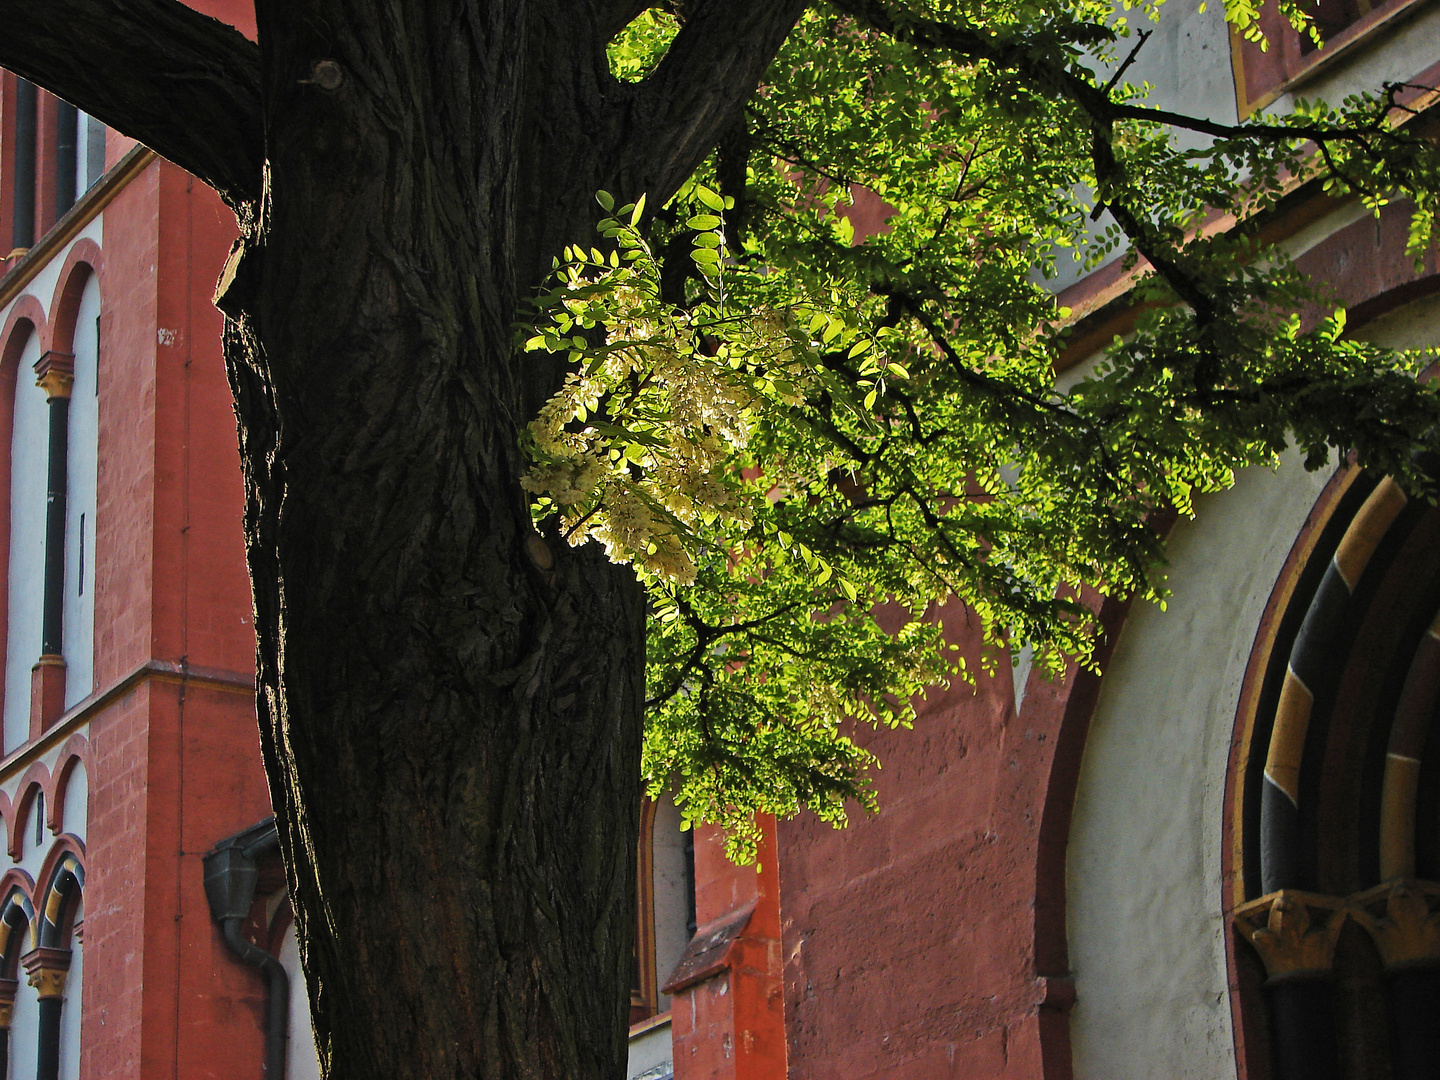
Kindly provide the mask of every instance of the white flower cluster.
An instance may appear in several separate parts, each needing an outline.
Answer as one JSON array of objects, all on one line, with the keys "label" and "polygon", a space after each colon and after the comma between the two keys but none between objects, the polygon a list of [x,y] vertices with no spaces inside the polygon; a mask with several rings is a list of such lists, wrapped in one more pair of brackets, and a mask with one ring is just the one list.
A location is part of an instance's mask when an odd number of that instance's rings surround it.
[{"label": "white flower cluster", "polygon": [[736,459],[746,448],[763,397],[752,389],[756,364],[785,364],[790,349],[782,316],[765,312],[723,343],[706,335],[718,313],[707,304],[687,311],[668,308],[660,298],[659,267],[634,228],[618,231],[625,260],[572,249],[544,309],[550,320],[527,346],[567,352],[577,368],[529,427],[535,462],[521,482],[536,498],[537,517],[557,513],[570,545],[598,539],[614,562],[633,563],[642,574],[684,584],[694,581],[702,532],[747,527],[764,492],[743,479]]}]

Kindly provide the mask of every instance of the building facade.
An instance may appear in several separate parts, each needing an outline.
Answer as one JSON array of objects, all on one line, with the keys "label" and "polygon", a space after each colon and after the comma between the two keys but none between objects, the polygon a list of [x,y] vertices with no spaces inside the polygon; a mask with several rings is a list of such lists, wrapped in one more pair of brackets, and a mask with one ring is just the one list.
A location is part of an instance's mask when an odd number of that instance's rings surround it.
[{"label": "building facade", "polygon": [[[207,902],[203,857],[218,843],[270,814],[254,719],[252,625],[240,527],[242,499],[233,421],[211,294],[234,231],[233,218],[212,192],[182,171],[44,92],[4,72],[0,85],[0,234],[9,253],[0,266],[0,564],[9,568],[0,608],[5,663],[0,809],[6,848],[0,893],[0,1071],[12,1078],[256,1077],[264,1062],[267,982],[229,948]],[[273,858],[266,859],[246,934],[299,973],[293,934]],[[296,994],[294,1030],[303,1033],[290,1076],[317,1075],[303,994]],[[216,2],[206,10],[244,25],[248,4]]]},{"label": "building facade", "polygon": [[[1440,514],[1348,465],[1312,474],[1288,456],[1276,472],[1254,471],[1170,530],[1170,608],[1107,606],[1104,672],[1046,681],[1018,654],[1013,669],[930,698],[913,732],[870,732],[881,811],[838,832],[807,818],[767,824],[757,870],[729,865],[714,829],[685,833],[668,799],[644,806],[629,1076],[634,1080],[868,1080],[880,1078],[1413,1078],[1440,1070]],[[5,664],[0,781],[0,1067],[14,1080],[308,1077],[318,1074],[254,729],[252,628],[240,530],[242,491],[212,292],[235,228],[227,209],[194,178],[8,73],[0,79],[0,234],[13,248],[0,267],[0,608]],[[1391,79],[1423,125],[1440,82],[1440,5],[1412,0],[1349,7],[1321,0],[1328,43],[1317,50],[1265,13],[1272,50],[1233,37],[1219,13],[1172,3],[1132,70],[1164,105],[1228,121],[1305,96],[1332,100]],[[1440,274],[1433,251],[1417,266],[1403,253],[1408,207],[1393,203],[1379,217],[1300,185],[1265,227],[1349,308],[1351,332],[1397,347],[1440,345]],[[1129,278],[1118,262],[1058,284],[1077,321],[1062,385],[1130,324]],[[193,6],[254,32],[246,0],[192,0]],[[884,209],[860,201],[860,230],[879,226]]]}]

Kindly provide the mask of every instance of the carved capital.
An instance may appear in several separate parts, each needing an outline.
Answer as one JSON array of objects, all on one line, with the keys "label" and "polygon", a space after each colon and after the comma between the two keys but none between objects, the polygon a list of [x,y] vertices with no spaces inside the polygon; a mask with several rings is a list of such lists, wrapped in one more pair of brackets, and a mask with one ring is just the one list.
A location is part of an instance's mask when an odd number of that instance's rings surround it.
[{"label": "carved capital", "polygon": [[0,1029],[6,1029],[10,1027],[13,1015],[14,998],[18,988],[18,979],[0,978]]},{"label": "carved capital", "polygon": [[74,375],[74,354],[48,350],[34,366],[37,378],[37,385],[44,389],[48,398],[63,397],[70,398]]},{"label": "carved capital", "polygon": [[1394,970],[1440,963],[1440,883],[1401,879],[1380,885],[1352,898],[1352,915],[1372,936],[1386,969]]},{"label": "carved capital", "polygon": [[36,988],[38,997],[42,999],[63,997],[66,979],[71,960],[71,954],[69,950],[41,946],[21,958],[21,962],[27,974],[28,984]]},{"label": "carved capital", "polygon": [[1282,890],[1246,903],[1234,912],[1235,926],[1258,952],[1271,980],[1323,976],[1331,970],[1336,942],[1347,915],[1346,901],[1340,898],[1292,890]]}]

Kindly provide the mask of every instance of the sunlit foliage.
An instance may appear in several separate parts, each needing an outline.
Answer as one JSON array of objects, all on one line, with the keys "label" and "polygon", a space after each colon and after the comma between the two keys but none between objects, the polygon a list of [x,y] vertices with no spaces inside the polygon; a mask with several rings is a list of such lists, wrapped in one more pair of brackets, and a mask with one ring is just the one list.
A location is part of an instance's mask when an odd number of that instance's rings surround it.
[{"label": "sunlit foliage", "polygon": [[[1283,447],[1297,444],[1316,468],[1346,452],[1424,492],[1412,452],[1434,440],[1440,404],[1414,377],[1420,360],[1345,339],[1343,311],[1309,329],[1294,313],[1325,299],[1277,250],[1260,245],[1257,226],[1284,195],[1311,181],[1377,209],[1397,197],[1413,200],[1412,255],[1432,246],[1440,173],[1434,144],[1406,133],[1395,86],[1332,108],[1317,103],[1236,127],[1154,111],[1123,77],[1154,6],[1118,15],[1110,3],[841,2],[815,6],[796,27],[740,127],[669,205],[649,209],[599,194],[599,234],[568,249],[524,339],[529,348],[569,353],[574,374],[530,429],[534,466],[527,478],[540,528],[578,544],[595,540],[642,577],[652,597],[646,774],[653,790],[676,784],[687,816],[727,824],[737,854],[750,850],[755,810],[788,814],[803,806],[839,822],[847,799],[867,800],[868,755],[849,739],[854,722],[908,725],[925,688],[972,676],[937,615],[981,626],[991,669],[1028,642],[1049,672],[1092,662],[1100,597],[1164,598],[1160,515],[1193,513],[1195,494],[1228,488],[1240,467],[1274,464]],[[1139,270],[1140,323],[1064,394],[1055,387],[1069,319],[1046,284],[1076,263],[1088,270],[1117,256]],[[610,48],[617,77],[643,78],[684,15],[679,4],[645,13]],[[856,244],[850,202],[862,189],[886,203],[885,231]],[[1227,0],[1226,15],[1249,32],[1252,8]],[[1224,212],[1241,225],[1207,229]]]}]

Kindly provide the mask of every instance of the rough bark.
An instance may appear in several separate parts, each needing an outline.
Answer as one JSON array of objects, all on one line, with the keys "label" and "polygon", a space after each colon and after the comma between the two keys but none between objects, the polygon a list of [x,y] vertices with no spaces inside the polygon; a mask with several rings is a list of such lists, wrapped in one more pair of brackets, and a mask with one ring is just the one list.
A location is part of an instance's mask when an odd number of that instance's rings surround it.
[{"label": "rough bark", "polygon": [[[426,0],[258,0],[259,49],[165,0],[0,0],[0,59],[219,186],[243,226],[219,293],[247,487],[247,547],[255,596],[261,739],[296,905],[314,1020],[327,1076],[341,1078],[613,1078],[623,1075],[633,913],[644,654],[643,596],[630,571],[532,531],[522,489],[521,429],[563,377],[559,361],[515,354],[516,312],[565,242],[592,238],[595,190],[666,199],[737,117],[804,0],[703,0],[651,80],[631,88],[606,71],[603,45],[640,7],[634,0]],[[89,54],[83,77],[40,13],[61,8],[84,42],[115,31],[118,10],[142,57]],[[156,121],[152,95],[187,63],[199,89]],[[161,9],[182,40],[178,57],[133,23]],[[252,137],[263,130],[263,171]]]}]

